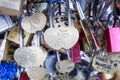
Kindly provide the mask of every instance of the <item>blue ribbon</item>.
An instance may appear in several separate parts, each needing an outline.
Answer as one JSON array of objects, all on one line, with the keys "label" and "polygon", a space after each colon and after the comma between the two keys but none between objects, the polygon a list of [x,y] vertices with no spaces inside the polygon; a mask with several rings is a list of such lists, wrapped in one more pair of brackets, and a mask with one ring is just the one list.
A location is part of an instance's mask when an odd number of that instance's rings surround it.
[{"label": "blue ribbon", "polygon": [[3,80],[12,80],[15,76],[17,72],[17,66],[11,62],[6,62],[8,63],[1,63],[0,66],[0,79]]}]

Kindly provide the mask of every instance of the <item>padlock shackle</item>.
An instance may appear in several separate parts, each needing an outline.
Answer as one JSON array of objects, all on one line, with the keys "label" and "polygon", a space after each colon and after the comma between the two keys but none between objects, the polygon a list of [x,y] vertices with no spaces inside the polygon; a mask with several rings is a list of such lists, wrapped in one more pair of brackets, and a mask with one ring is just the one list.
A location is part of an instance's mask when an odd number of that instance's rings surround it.
[{"label": "padlock shackle", "polygon": [[81,6],[79,0],[73,0],[75,1],[77,10],[81,20],[87,19],[86,18],[83,11]]},{"label": "padlock shackle", "polygon": [[37,45],[35,46],[40,46],[41,44],[41,37],[42,31],[38,31],[36,32],[37,40]]},{"label": "padlock shackle", "polygon": [[20,48],[24,46],[23,34],[23,30],[21,24],[22,18],[22,14],[18,19],[19,32],[20,45]]},{"label": "padlock shackle", "polygon": [[72,27],[70,26],[72,26],[71,15],[70,4],[70,0],[67,0],[67,10],[68,22],[68,26]]},{"label": "padlock shackle", "polygon": [[53,26],[53,15],[52,4],[50,3],[49,2],[48,7],[49,19],[49,23],[51,29]]},{"label": "padlock shackle", "polygon": [[23,38],[22,40],[23,36],[23,31],[21,26],[19,26],[19,32],[20,36],[19,34],[20,42],[20,48],[23,47]]},{"label": "padlock shackle", "polygon": [[60,61],[60,56],[58,51],[56,51],[57,56],[57,60]]}]

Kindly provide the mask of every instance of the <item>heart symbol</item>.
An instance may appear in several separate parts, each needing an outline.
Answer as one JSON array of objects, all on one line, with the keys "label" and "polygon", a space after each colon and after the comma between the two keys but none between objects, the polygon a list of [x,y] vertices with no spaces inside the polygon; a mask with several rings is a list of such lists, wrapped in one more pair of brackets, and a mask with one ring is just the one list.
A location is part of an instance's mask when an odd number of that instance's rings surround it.
[{"label": "heart symbol", "polygon": [[35,47],[25,47],[19,48],[15,51],[14,56],[15,60],[17,63],[19,65],[25,68],[33,66],[36,66],[43,65],[45,58],[46,60],[47,54],[46,53],[48,52],[44,51],[46,50],[41,47],[39,47],[33,46]]},{"label": "heart symbol", "polygon": [[46,23],[46,19],[47,20],[45,15],[41,13],[38,13],[29,17],[24,18],[21,23],[23,29],[28,32],[31,33],[35,33],[37,31],[41,31],[44,27]]},{"label": "heart symbol", "polygon": [[50,28],[45,31],[44,35],[44,39],[47,44],[52,48],[56,50],[59,50],[63,48],[65,49],[69,49],[75,45],[78,40],[79,36],[79,33],[77,29],[73,27],[61,27],[57,28]]}]

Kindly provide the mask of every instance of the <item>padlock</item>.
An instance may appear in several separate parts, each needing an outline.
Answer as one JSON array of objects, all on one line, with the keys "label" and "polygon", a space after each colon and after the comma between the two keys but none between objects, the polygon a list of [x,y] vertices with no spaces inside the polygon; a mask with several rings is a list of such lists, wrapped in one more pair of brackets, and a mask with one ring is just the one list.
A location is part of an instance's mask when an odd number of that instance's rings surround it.
[{"label": "padlock", "polygon": [[69,73],[74,69],[75,65],[72,61],[71,63],[71,60],[70,60],[68,55],[67,54],[68,60],[61,60],[59,54],[59,52],[55,53],[57,54],[57,58],[58,62],[56,64],[56,68],[58,72],[65,74],[65,73]]},{"label": "padlock", "polygon": [[[47,44],[52,48],[55,50],[59,50],[63,48],[65,49],[69,49],[75,45],[79,37],[79,35],[78,30],[71,25],[67,25],[70,27],[65,26],[67,27],[64,27],[60,26],[62,27],[55,26],[55,28],[53,28],[53,19],[52,21],[53,17],[52,18],[53,15],[51,10],[52,8],[52,4],[51,6],[50,4],[49,9],[50,7],[49,12],[51,12],[49,17],[50,21],[49,20],[50,24],[50,28],[45,31],[44,35],[44,39]],[[69,11],[69,15],[70,17],[70,13]],[[71,24],[71,20],[69,23]],[[70,20],[72,19],[67,19]]]},{"label": "padlock", "polygon": [[[21,24],[23,29],[26,31],[30,33],[36,33],[38,31],[42,30],[45,26],[47,20],[46,16],[42,13],[37,13],[33,15],[28,17],[23,18]],[[43,19],[43,20],[42,21],[42,19]],[[29,26],[29,27],[28,28],[28,26]]]},{"label": "padlock", "polygon": [[93,64],[92,65],[94,68],[95,69],[100,72],[102,72],[106,74],[110,74],[110,75],[115,73],[117,70],[118,64],[114,61],[110,60],[107,56],[98,55],[97,54],[93,60]]},{"label": "padlock", "polygon": [[[119,48],[120,42],[119,44],[120,41],[119,36],[120,30],[119,25],[120,27],[119,20],[118,18],[117,20],[118,14],[117,16],[116,10],[113,11],[114,14],[113,15],[107,18],[110,20],[108,20],[107,25],[108,27],[112,27],[105,30],[106,47],[106,51],[109,53],[120,52],[120,46]],[[114,9],[116,8],[115,4],[115,2],[113,7]],[[114,22],[113,20],[114,18]],[[112,17],[112,20],[111,18]],[[110,18],[111,19],[109,19],[109,18]]]},{"label": "padlock", "polygon": [[7,31],[8,30],[13,27],[13,23],[10,17],[6,15],[0,15],[0,33],[3,32]]},{"label": "padlock", "polygon": [[[7,38],[8,40],[13,42],[17,44],[21,44],[18,42],[20,42],[19,33],[19,27],[18,26],[14,26],[10,31]],[[22,45],[27,46],[30,44],[32,38],[32,34],[25,31],[24,30],[23,37],[24,44]]]},{"label": "padlock", "polygon": [[70,49],[70,53],[71,61],[75,63],[77,63],[81,61],[80,52],[80,45],[79,41],[74,45],[75,46]]},{"label": "padlock", "polygon": [[106,38],[105,37],[106,41],[106,44],[107,52],[120,52],[120,46],[119,48],[120,42],[119,36],[120,32],[120,28],[118,27],[114,28],[110,28],[105,30],[105,34]]},{"label": "padlock", "polygon": [[1,61],[2,60],[7,60],[8,49],[8,45],[7,36],[8,32],[6,32],[1,34],[0,35],[1,35],[0,38],[0,45],[1,43],[0,48],[0,63]]},{"label": "padlock", "polygon": [[[106,51],[109,53],[120,52],[120,46],[119,48],[120,43],[120,39],[119,36],[120,30],[119,25],[120,27],[119,21],[117,18],[114,22],[113,19],[110,23],[110,19],[107,24],[109,24],[107,26],[111,28],[106,29],[105,32],[106,48]],[[113,18],[115,18],[114,15]]]}]

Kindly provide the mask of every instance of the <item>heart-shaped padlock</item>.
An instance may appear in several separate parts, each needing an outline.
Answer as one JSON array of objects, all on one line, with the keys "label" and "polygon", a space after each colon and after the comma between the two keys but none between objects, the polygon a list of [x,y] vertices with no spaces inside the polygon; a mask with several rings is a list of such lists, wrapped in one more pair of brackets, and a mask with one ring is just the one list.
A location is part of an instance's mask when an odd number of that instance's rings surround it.
[{"label": "heart-shaped padlock", "polygon": [[78,33],[77,29],[76,29],[73,27],[66,27],[68,28],[64,27],[61,27],[57,28],[50,28],[46,30],[44,34],[44,38],[47,44],[51,47],[56,50],[59,50],[63,48],[65,49],[69,49],[75,45],[78,39],[79,34]]},{"label": "heart-shaped padlock", "polygon": [[41,47],[37,47],[33,46],[35,47],[25,47],[19,48],[15,51],[14,56],[15,59],[17,63],[23,67],[28,68],[26,67],[33,66],[39,66],[40,64],[43,65],[43,63],[46,58],[46,51]]},{"label": "heart-shaped padlock", "polygon": [[57,56],[58,62],[56,63],[56,67],[57,71],[59,71],[61,73],[69,73],[74,69],[75,65],[74,63],[70,61],[69,56],[67,56],[68,58],[68,60],[60,60],[59,52],[57,52]]},{"label": "heart-shaped padlock", "polygon": [[[53,26],[52,21],[53,23],[52,19],[54,18],[52,18],[53,14],[52,13],[48,13],[52,15],[49,16],[50,22],[50,28],[47,29],[44,34],[44,39],[47,44],[52,48],[56,50],[59,50],[63,48],[65,49],[69,49],[75,45],[78,40],[79,36],[79,32],[78,31],[75,27],[71,25],[71,17],[69,17],[68,21],[69,25],[69,27],[60,27],[58,28],[58,26],[54,26],[57,27],[57,28],[53,28]],[[49,6],[50,10],[49,8],[49,12],[52,12],[52,6]],[[70,10],[68,14],[70,16]]]},{"label": "heart-shaped padlock", "polygon": [[106,56],[96,55],[93,60],[93,64],[92,65],[97,71],[106,73],[111,74],[115,73],[117,70],[117,63],[111,60]]},{"label": "heart-shaped padlock", "polygon": [[46,21],[47,20],[45,15],[42,13],[39,13],[35,14],[29,17],[27,17],[23,19],[21,24],[23,29],[28,32],[30,33],[34,33],[41,30],[45,27]]}]

